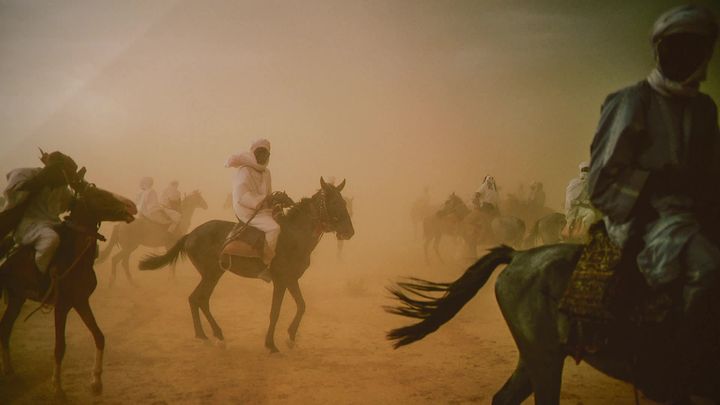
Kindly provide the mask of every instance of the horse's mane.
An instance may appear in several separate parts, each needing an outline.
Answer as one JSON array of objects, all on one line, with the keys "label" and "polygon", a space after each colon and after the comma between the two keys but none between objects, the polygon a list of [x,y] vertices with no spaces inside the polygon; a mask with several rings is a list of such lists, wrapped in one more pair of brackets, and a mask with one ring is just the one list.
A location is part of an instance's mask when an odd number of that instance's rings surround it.
[{"label": "horse's mane", "polygon": [[286,214],[286,219],[291,220],[296,219],[300,214],[300,213],[304,211],[310,203],[312,199],[307,197],[303,198],[297,203],[290,208]]}]

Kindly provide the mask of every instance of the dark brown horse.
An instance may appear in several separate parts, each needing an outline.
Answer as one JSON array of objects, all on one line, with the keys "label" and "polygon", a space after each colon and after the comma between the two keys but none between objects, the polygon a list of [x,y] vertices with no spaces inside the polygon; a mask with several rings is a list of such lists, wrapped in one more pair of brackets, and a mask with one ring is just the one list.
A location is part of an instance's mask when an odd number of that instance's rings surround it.
[{"label": "dark brown horse", "polygon": [[[101,374],[104,345],[104,336],[98,326],[89,303],[89,298],[98,284],[93,267],[97,245],[97,239],[103,237],[97,233],[101,221],[132,221],[136,210],[134,203],[127,199],[96,187],[88,182],[77,187],[76,195],[69,215],[60,227],[61,242],[51,268],[56,270],[52,273],[51,293],[47,297],[46,304],[54,304],[55,330],[55,365],[53,377],[53,384],[57,394],[62,396],[61,373],[61,365],[65,350],[65,330],[67,314],[74,308],[94,337],[96,348],[96,354],[91,387],[94,393],[102,392]],[[38,275],[34,261],[34,250],[30,247],[20,247],[0,268],[0,290],[6,290],[8,297],[8,305],[0,322],[0,346],[3,374],[8,375],[13,373],[9,352],[9,340],[13,325],[26,299],[33,299],[29,293],[36,289]]]},{"label": "dark brown horse", "polygon": [[[354,229],[347,209],[346,202],[341,194],[345,181],[336,187],[321,180],[321,189],[310,198],[305,198],[288,211],[286,216],[279,221],[281,229],[277,247],[277,253],[270,267],[273,283],[273,294],[269,328],[266,335],[265,346],[272,352],[278,351],[274,341],[274,333],[286,289],[295,300],[297,308],[296,314],[288,330],[290,340],[294,341],[305,308],[305,304],[299,285],[299,279],[309,267],[311,254],[323,233],[334,232],[339,240],[349,240],[354,234]],[[140,270],[152,270],[174,263],[180,255],[187,255],[201,276],[201,281],[189,297],[189,302],[196,338],[208,340],[200,321],[199,310],[203,312],[220,344],[224,341],[223,333],[210,311],[209,300],[214,289],[224,272],[219,263],[219,257],[226,237],[235,224],[228,221],[213,220],[199,226],[179,240],[165,255],[149,257],[140,262]],[[230,271],[248,277],[256,277],[262,266],[258,259],[233,260]]]}]

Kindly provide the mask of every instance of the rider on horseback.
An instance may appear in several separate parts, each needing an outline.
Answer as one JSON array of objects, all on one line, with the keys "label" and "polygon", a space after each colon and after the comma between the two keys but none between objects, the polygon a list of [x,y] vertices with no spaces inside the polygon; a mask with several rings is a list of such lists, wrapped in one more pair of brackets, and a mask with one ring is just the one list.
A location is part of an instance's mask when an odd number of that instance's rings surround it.
[{"label": "rider on horseback", "polygon": [[646,80],[608,96],[603,106],[599,126],[591,148],[592,157],[588,182],[591,202],[603,213],[610,237],[622,248],[626,257],[636,258],[637,266],[650,287],[659,288],[677,280],[682,283],[683,317],[680,345],[684,356],[680,382],[681,390],[687,391],[690,370],[709,349],[696,338],[710,322],[710,303],[717,288],[720,275],[720,239],[718,235],[720,195],[713,186],[720,182],[720,134],[718,126],[716,105],[710,97],[699,92],[718,34],[717,22],[711,12],[701,7],[685,5],[671,10],[660,17],[654,25],[652,39],[657,65]]},{"label": "rider on horseback", "polygon": [[15,243],[32,246],[35,250],[35,261],[37,268],[43,276],[43,283],[47,281],[48,269],[60,242],[60,238],[55,228],[61,223],[59,216],[63,213],[69,211],[73,198],[73,193],[71,189],[77,179],[77,165],[72,158],[57,151],[48,154],[41,151],[44,167],[16,169],[7,174],[8,183],[4,192],[7,202],[0,216],[0,238],[6,238],[12,231]]},{"label": "rider on horseback", "polygon": [[173,221],[168,230],[170,233],[174,233],[182,217],[181,210],[182,197],[178,188],[180,183],[176,180],[172,180],[161,195],[160,204],[164,211]]},{"label": "rider on horseback", "polygon": [[590,226],[598,220],[595,209],[592,206],[588,193],[587,177],[589,170],[589,165],[586,161],[579,164],[580,172],[578,176],[570,181],[566,189],[565,205],[566,225],[564,232],[566,238],[570,240],[577,240],[585,238]]},{"label": "rider on horseback", "polygon": [[499,195],[494,177],[487,175],[484,179],[482,184],[476,192],[472,202],[476,209],[491,216],[497,216],[498,212],[499,199]]},{"label": "rider on horseback", "polygon": [[226,163],[226,167],[238,168],[233,181],[233,209],[238,220],[263,232],[265,236],[265,243],[261,259],[267,268],[257,276],[266,281],[271,280],[268,268],[275,254],[277,242],[280,232],[280,227],[273,217],[273,212],[269,198],[272,194],[271,179],[271,174],[268,167],[271,146],[269,141],[265,139],[260,139],[252,143],[249,153],[243,153],[230,156]]}]

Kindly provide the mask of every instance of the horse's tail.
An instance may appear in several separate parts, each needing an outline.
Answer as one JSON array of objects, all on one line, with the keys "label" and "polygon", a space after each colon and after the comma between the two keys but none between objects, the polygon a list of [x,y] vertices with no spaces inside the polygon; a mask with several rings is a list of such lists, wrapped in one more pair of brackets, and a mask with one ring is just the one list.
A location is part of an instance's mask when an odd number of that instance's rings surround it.
[{"label": "horse's tail", "polygon": [[[387,339],[394,341],[395,349],[417,341],[436,330],[455,316],[466,303],[476,295],[480,288],[484,286],[497,266],[510,263],[515,254],[515,250],[507,246],[503,245],[493,249],[486,255],[470,266],[460,278],[451,283],[439,283],[413,278],[407,281],[397,283],[397,287],[387,288],[402,305],[395,307],[384,307],[387,312],[408,317],[423,319],[419,323],[392,330],[387,334]],[[434,292],[440,292],[445,293],[438,299],[427,294]]]},{"label": "horse's tail", "polygon": [[168,265],[175,264],[180,256],[185,256],[185,243],[189,234],[186,234],[179,239],[164,255],[148,255],[139,262],[139,270],[155,270]]},{"label": "horse's tail", "polygon": [[101,263],[108,258],[113,248],[119,244],[119,229],[120,225],[117,224],[113,227],[110,238],[106,244],[106,246],[99,254],[96,260],[97,263]]}]

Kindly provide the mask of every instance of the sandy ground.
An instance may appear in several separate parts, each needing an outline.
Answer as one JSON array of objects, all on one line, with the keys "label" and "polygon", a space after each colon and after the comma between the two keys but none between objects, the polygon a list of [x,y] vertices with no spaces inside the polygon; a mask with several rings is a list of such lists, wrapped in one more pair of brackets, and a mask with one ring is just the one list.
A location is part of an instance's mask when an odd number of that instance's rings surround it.
[{"label": "sandy ground", "polygon": [[[285,331],[296,308],[287,295],[276,338],[281,353],[270,355],[263,346],[272,286],[259,281],[227,275],[222,279],[211,301],[212,309],[228,340],[225,349],[195,340],[186,298],[199,278],[189,263],[180,265],[175,281],[168,281],[168,270],[134,273],[140,287],[131,287],[121,277],[113,289],[107,287],[108,269],[105,264],[96,268],[101,284],[91,299],[94,311],[107,340],[103,395],[94,397],[88,388],[94,353],[91,336],[74,312],[70,315],[67,332],[68,346],[64,364],[65,403],[148,404],[182,403],[199,404],[221,403],[338,404],[390,404],[487,403],[510,375],[517,359],[517,352],[496,305],[492,289],[486,287],[454,320],[419,343],[394,351],[383,335],[390,328],[408,324],[408,320],[382,312],[382,305],[391,303],[383,288],[398,275],[412,275],[450,281],[462,272],[463,264],[426,266],[415,251],[398,252],[394,258],[365,258],[366,265],[357,264],[360,253],[349,243],[343,263],[336,260],[333,240],[324,240],[313,258],[314,263],[301,281],[308,307],[295,348],[288,347]],[[16,377],[0,377],[0,404],[29,404],[55,402],[51,388],[53,340],[52,316],[38,314],[25,323],[20,319],[35,306],[26,304],[11,340]],[[567,360],[561,402],[571,404],[634,404],[632,386],[607,378],[584,364],[578,366]]]}]

